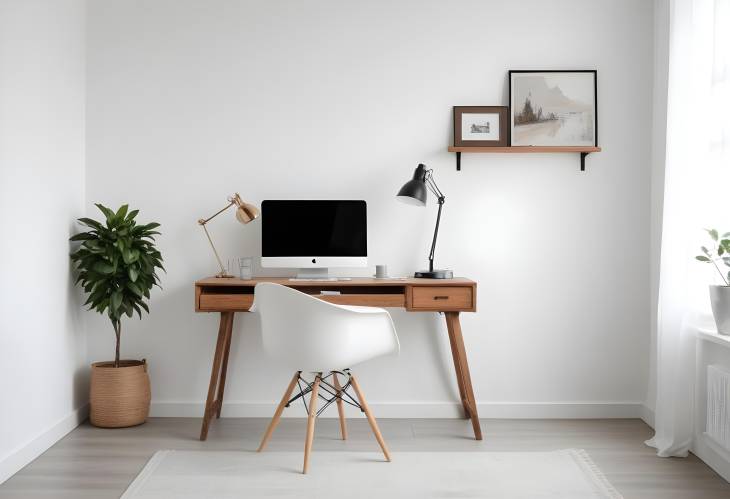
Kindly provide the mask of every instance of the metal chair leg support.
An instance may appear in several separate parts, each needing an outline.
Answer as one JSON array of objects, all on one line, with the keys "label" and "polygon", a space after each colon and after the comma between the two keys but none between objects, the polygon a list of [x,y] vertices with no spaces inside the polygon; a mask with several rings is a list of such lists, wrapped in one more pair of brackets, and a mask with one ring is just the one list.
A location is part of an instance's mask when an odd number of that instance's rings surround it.
[{"label": "metal chair leg support", "polygon": [[[348,368],[347,369],[343,371],[332,371],[324,377],[321,373],[316,373],[313,382],[309,382],[301,376],[301,371],[296,372],[290,382],[261,441],[258,452],[263,451],[277,426],[284,409],[297,399],[301,398],[307,413],[307,429],[305,441],[303,473],[307,474],[313,442],[316,419],[330,404],[337,403],[342,440],[347,439],[346,419],[344,412],[344,403],[348,403],[364,412],[375,437],[387,461],[391,460],[389,452],[374,417],[370,411],[366,401],[357,381]],[[344,385],[340,384],[338,374],[346,377],[347,381]],[[325,401],[322,407],[317,411],[317,402],[320,398]],[[348,392],[350,386],[354,389],[357,399],[351,396]],[[295,387],[299,387],[299,394],[290,399]],[[307,405],[306,394],[311,394]],[[332,385],[326,380],[332,377]]]}]

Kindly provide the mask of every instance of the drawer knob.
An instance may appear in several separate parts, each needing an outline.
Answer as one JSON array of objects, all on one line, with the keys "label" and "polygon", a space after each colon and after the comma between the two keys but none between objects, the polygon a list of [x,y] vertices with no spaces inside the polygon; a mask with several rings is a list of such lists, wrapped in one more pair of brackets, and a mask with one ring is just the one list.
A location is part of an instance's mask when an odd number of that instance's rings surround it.
[{"label": "drawer knob", "polygon": [[438,295],[433,297],[434,300],[447,300],[449,298],[448,296]]}]

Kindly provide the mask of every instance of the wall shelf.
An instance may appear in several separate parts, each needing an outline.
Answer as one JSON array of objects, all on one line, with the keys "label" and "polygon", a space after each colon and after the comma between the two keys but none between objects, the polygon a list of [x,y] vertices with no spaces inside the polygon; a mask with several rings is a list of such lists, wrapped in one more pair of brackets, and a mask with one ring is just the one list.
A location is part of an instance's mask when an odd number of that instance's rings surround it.
[{"label": "wall shelf", "polygon": [[456,163],[457,171],[461,170],[461,152],[472,153],[580,153],[581,171],[585,171],[585,158],[588,154],[601,151],[601,147],[585,146],[520,146],[496,147],[450,146],[447,151],[456,153]]}]

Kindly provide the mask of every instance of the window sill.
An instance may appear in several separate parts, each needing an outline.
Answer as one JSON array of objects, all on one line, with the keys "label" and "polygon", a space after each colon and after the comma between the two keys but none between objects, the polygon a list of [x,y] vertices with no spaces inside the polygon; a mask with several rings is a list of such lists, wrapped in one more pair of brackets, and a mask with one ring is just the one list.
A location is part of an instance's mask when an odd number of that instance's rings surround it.
[{"label": "window sill", "polygon": [[697,331],[698,338],[723,346],[730,349],[730,335],[721,335],[714,329],[702,328],[698,328]]}]

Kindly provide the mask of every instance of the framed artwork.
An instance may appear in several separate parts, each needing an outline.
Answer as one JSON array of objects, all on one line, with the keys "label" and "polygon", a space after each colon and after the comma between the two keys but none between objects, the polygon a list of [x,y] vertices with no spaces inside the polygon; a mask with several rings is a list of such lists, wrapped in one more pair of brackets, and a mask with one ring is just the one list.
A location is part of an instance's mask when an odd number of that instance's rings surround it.
[{"label": "framed artwork", "polygon": [[454,146],[472,146],[481,147],[498,146],[505,147],[509,145],[509,109],[505,106],[455,106],[453,110],[454,118]]},{"label": "framed artwork", "polygon": [[512,146],[598,146],[597,113],[597,70],[510,70],[509,75],[510,132]]}]

